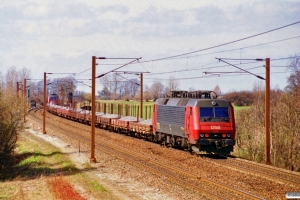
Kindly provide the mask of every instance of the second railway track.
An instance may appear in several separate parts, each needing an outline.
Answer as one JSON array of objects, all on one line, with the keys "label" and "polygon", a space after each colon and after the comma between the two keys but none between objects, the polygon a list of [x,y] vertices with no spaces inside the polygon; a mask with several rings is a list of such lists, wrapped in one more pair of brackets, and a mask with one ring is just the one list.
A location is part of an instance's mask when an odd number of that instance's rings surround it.
[{"label": "second railway track", "polygon": [[220,156],[226,159],[215,159],[210,161],[218,163],[223,166],[234,167],[248,172],[252,172],[255,175],[263,175],[278,181],[283,181],[298,185],[300,188],[300,174],[295,172],[289,172],[286,170],[281,169],[266,165],[257,163],[254,163],[250,161],[238,159],[239,158],[233,158],[226,156]]}]

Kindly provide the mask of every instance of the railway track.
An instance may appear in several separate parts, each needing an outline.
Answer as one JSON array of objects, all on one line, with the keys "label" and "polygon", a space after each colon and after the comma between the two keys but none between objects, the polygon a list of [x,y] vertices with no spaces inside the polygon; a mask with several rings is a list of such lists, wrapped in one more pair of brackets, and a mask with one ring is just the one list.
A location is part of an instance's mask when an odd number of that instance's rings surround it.
[{"label": "railway track", "polygon": [[242,160],[222,155],[221,157],[226,158],[224,159],[215,159],[211,162],[217,163],[216,162],[223,166],[233,167],[236,168],[244,170],[248,172],[252,172],[253,174],[258,176],[263,175],[273,179],[273,180],[289,182],[289,183],[298,185],[300,188],[300,174],[295,172],[288,172],[282,169],[276,168],[271,166],[265,165],[258,163],[254,163],[246,160]]},{"label": "railway track", "polygon": [[[210,196],[217,199],[264,199],[244,191],[234,188],[228,186],[200,176],[185,170],[174,167],[169,164],[164,162],[158,161],[146,155],[141,154],[136,152],[99,139],[96,135],[95,146],[96,150],[104,151],[109,154],[111,154],[123,160],[132,164],[146,169],[157,175],[167,177],[171,181],[182,187],[186,188],[190,190],[196,191],[202,194],[205,193]],[[72,130],[72,126],[73,122],[67,121],[67,119],[65,123],[62,119],[60,122],[65,124],[66,126],[58,128],[55,126],[58,125],[51,122],[47,122],[47,127],[51,127],[51,129],[62,132],[72,138],[78,140],[83,141],[87,144],[90,144],[90,139],[76,133]],[[41,120],[37,114],[30,115],[35,121],[40,122]],[[78,123],[74,123],[77,129],[80,127],[76,124]],[[86,132],[86,127],[81,130]]]}]

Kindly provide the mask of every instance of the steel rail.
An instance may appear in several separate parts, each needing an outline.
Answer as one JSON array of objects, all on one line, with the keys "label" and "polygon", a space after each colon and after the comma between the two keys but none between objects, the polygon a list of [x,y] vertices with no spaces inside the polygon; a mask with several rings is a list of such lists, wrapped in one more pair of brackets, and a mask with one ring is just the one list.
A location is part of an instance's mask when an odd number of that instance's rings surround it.
[{"label": "steel rail", "polygon": [[259,164],[261,163],[252,163],[249,161],[244,160],[240,160],[226,156],[222,155],[222,157],[224,157],[228,160],[212,160],[213,162],[217,162],[223,164],[221,165],[233,166],[242,169],[246,169],[248,173],[248,171],[255,172],[254,174],[262,174],[267,176],[273,178],[279,179],[280,181],[284,180],[294,184],[300,184],[300,174],[290,173],[292,172],[286,172],[281,169],[271,168],[270,166]]}]

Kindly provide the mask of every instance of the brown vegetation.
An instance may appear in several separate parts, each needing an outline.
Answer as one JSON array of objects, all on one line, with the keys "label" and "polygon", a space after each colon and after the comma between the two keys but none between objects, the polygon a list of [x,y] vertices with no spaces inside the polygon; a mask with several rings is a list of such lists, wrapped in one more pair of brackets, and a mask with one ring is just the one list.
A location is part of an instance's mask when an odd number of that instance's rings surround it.
[{"label": "brown vegetation", "polygon": [[252,105],[254,100],[254,96],[253,92],[249,91],[232,91],[234,92],[230,92],[224,95],[223,98],[224,98],[231,101],[233,105],[238,106],[248,106]]},{"label": "brown vegetation", "polygon": [[47,181],[49,186],[50,186],[50,190],[55,197],[56,199],[69,200],[82,200],[86,199],[79,195],[81,194],[76,192],[71,184],[64,179],[62,175],[58,176],[56,176]]},{"label": "brown vegetation", "polygon": [[[13,68],[7,73],[6,78],[7,82],[1,82],[0,93],[0,179],[5,175],[7,170],[9,170],[14,163],[14,151],[18,137],[18,132],[23,129],[23,123],[24,123],[23,119],[25,114],[26,108],[26,104],[23,99],[21,94],[17,94],[16,86],[18,81],[18,72]],[[25,73],[23,69],[21,72]],[[19,96],[19,98],[16,97]]]},{"label": "brown vegetation", "polygon": [[[286,91],[274,90],[271,91],[271,125],[270,129],[271,135],[271,163],[275,166],[296,171],[300,171],[300,110],[300,104],[299,100],[300,96],[298,92],[300,88],[300,67],[300,62],[292,62],[290,63],[297,66],[290,67],[294,70],[289,78],[289,84]],[[259,162],[263,162],[265,158],[265,133],[264,114],[265,110],[264,99],[264,89],[257,87],[253,91],[254,100],[251,108],[236,112],[237,136],[237,146],[235,150],[235,155],[251,160]]]}]

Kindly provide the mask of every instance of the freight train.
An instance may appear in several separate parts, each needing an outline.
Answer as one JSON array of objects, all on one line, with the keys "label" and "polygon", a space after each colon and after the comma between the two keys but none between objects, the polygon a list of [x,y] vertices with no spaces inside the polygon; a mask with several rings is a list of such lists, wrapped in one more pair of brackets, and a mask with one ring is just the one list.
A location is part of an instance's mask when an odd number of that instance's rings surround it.
[{"label": "freight train", "polygon": [[[235,143],[235,123],[233,106],[228,100],[216,98],[212,91],[197,91],[193,92],[181,91],[172,91],[172,94],[168,97],[157,99],[154,105],[152,113],[152,119],[145,120],[130,116],[123,116],[120,114],[108,114],[104,112],[96,112],[95,127],[102,128],[155,142],[168,147],[173,147],[183,149],[198,154],[230,154],[233,150]],[[91,114],[89,110],[75,109],[48,104],[47,110],[51,113],[78,122],[90,124],[91,120]]]}]

